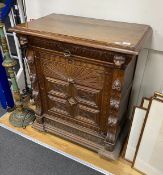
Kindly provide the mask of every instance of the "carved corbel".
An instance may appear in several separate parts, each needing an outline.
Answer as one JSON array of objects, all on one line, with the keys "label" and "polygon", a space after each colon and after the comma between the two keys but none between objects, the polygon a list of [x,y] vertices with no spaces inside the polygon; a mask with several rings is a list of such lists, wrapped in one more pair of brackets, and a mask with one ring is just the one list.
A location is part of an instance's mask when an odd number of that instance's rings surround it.
[{"label": "carved corbel", "polygon": [[18,37],[20,45],[20,46],[22,53],[22,58],[25,58],[26,56],[26,52],[28,45],[28,40],[27,36],[21,35],[18,36]]},{"label": "carved corbel", "polygon": [[113,96],[113,97],[110,98],[110,114],[108,118],[107,129],[107,134],[105,140],[105,149],[111,151],[113,151],[116,141],[118,129],[119,127],[119,120],[118,113],[120,106],[120,99]]},{"label": "carved corbel", "polygon": [[119,121],[118,122],[118,118],[115,113],[115,115],[113,114],[111,114],[108,118],[108,127],[107,134],[105,140],[105,148],[108,150],[112,151],[113,148],[116,142],[117,132]]},{"label": "carved corbel", "polygon": [[117,128],[115,127],[110,127],[107,132],[104,143],[105,143],[105,149],[111,151],[113,151],[116,143],[117,135]]},{"label": "carved corbel", "polygon": [[26,53],[27,59],[27,61],[29,65],[32,65],[34,62],[34,55],[33,50],[29,49],[28,48]]},{"label": "carved corbel", "polygon": [[113,127],[117,126],[118,122],[118,118],[116,116],[112,115],[111,114],[108,118],[108,123],[109,127]]},{"label": "carved corbel", "polygon": [[[39,89],[38,81],[36,73],[36,70],[34,62],[35,62],[35,56],[34,52],[32,48],[28,48],[26,54],[30,70],[30,80],[32,84],[32,96],[34,100],[36,107],[35,111],[36,117],[36,121],[41,124],[43,119],[42,118],[42,110],[40,98]],[[22,42],[24,41],[25,43],[25,40],[26,39],[22,40]]]},{"label": "carved corbel", "polygon": [[30,75],[29,75],[31,83],[32,83],[33,88],[35,88],[36,78],[37,80],[36,76],[36,72],[34,62],[34,53],[32,49],[28,48],[26,52],[26,55],[30,70]]},{"label": "carved corbel", "polygon": [[105,139],[106,142],[114,144],[116,140],[116,133],[112,132],[107,132],[106,141]]},{"label": "carved corbel", "polygon": [[22,35],[19,35],[19,40],[21,48],[22,47],[27,47],[28,41],[27,37]]},{"label": "carved corbel", "polygon": [[41,106],[40,99],[40,95],[38,91],[34,90],[33,89],[33,94],[32,95],[34,99],[36,106],[35,112],[36,116],[36,121],[41,124],[43,123],[43,117],[41,116],[42,114]]},{"label": "carved corbel", "polygon": [[125,57],[121,56],[114,56],[114,60],[113,58],[114,63],[117,67],[121,67],[125,62],[126,58],[125,60]]}]

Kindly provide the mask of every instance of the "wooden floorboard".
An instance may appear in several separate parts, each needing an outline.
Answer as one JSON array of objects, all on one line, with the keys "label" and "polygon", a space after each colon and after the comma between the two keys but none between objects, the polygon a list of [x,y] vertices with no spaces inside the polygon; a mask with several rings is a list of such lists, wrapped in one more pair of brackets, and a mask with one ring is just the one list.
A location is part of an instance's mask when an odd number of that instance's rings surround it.
[{"label": "wooden floorboard", "polygon": [[60,138],[50,134],[46,133],[39,132],[31,127],[32,126],[29,126],[25,129],[20,128],[16,128],[11,125],[8,120],[9,114],[6,114],[4,117],[0,118],[0,123],[1,123],[11,128],[13,128],[20,132],[29,136],[40,141],[49,145],[62,151],[72,155],[83,160],[95,165],[96,166],[108,171],[109,172],[113,173],[115,175],[141,175],[140,173],[135,170],[131,168],[131,164],[121,158],[118,159],[120,160],[114,161],[110,161],[99,157],[98,154],[82,147]]}]

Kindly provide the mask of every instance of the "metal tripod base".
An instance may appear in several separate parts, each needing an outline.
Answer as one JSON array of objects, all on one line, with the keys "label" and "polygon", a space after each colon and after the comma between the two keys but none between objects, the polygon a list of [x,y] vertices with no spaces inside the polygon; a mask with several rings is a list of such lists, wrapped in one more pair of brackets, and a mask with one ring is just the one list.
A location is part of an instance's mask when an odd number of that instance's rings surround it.
[{"label": "metal tripod base", "polygon": [[21,111],[16,110],[14,111],[13,111],[9,118],[9,121],[13,126],[18,127],[24,127],[28,126],[28,125],[33,123],[35,119],[35,115],[33,111],[27,108],[25,108]]}]

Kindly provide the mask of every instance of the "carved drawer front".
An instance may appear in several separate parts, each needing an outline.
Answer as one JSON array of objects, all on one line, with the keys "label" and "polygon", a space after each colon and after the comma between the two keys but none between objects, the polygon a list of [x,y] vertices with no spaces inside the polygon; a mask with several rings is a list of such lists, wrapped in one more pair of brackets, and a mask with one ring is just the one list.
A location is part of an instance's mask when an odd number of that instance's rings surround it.
[{"label": "carved drawer front", "polygon": [[101,89],[103,88],[105,73],[104,75],[105,67],[96,65],[82,61],[82,59],[78,60],[74,57],[68,57],[58,53],[44,51],[39,53],[38,56],[41,61],[42,70],[45,77],[50,77],[59,80],[61,80],[70,84],[74,84],[82,85],[95,89]]},{"label": "carved drawer front", "polygon": [[47,97],[47,103],[48,103],[46,112],[52,112],[58,116],[65,118],[66,117],[70,118],[69,120],[76,122],[77,121],[82,125],[86,127],[90,125],[90,127],[93,126],[100,129],[100,119],[102,94],[103,90],[105,75],[105,71],[104,67],[91,64],[76,60],[70,61],[66,58],[64,56],[49,52],[49,55],[47,51],[47,53],[40,53],[40,57],[38,58],[41,62],[41,66]]},{"label": "carved drawer front", "polygon": [[81,121],[89,123],[95,125],[99,126],[99,115],[100,111],[92,108],[90,108],[86,106],[80,105],[80,103],[77,107],[77,113],[75,117],[76,118],[79,120],[81,120]]},{"label": "carved drawer front", "polygon": [[48,110],[56,113],[65,115],[72,118],[88,123],[92,125],[99,126],[99,118],[100,110],[99,112],[100,106],[100,90],[97,90],[82,86],[74,84],[69,84],[60,80],[55,80],[57,79],[47,77],[46,80],[46,87],[48,91]]},{"label": "carved drawer front", "polygon": [[46,80],[47,84],[46,84],[48,91],[49,94],[52,95],[63,98],[67,98],[68,96],[68,90],[69,84],[66,82],[52,78],[48,77],[46,77]]},{"label": "carved drawer front", "polygon": [[50,111],[66,115],[70,115],[69,108],[68,103],[67,105],[67,100],[55,97],[51,95],[48,95],[48,106]]},{"label": "carved drawer front", "polygon": [[[29,36],[29,40],[32,46],[33,45],[37,47],[40,47],[40,43],[41,43],[41,47],[46,49],[50,49],[50,50],[59,52],[64,54],[66,52],[69,54],[76,55],[74,56],[79,56],[87,58],[92,58],[96,60],[100,60],[105,62],[107,64],[114,64],[114,61],[115,53],[110,51],[103,50],[95,48],[88,47],[80,45],[66,43],[58,41],[50,40],[46,40],[42,38],[35,37],[35,39],[34,39]],[[121,53],[116,53],[116,57],[117,56],[121,59],[124,55],[126,58],[127,61],[128,59],[129,58],[125,56],[127,55],[125,55]]]},{"label": "carved drawer front", "polygon": [[79,103],[94,107],[94,108],[98,108],[100,104],[99,105],[100,97],[100,90],[92,89],[87,87],[76,85],[75,88],[75,95],[77,99],[79,102]]}]

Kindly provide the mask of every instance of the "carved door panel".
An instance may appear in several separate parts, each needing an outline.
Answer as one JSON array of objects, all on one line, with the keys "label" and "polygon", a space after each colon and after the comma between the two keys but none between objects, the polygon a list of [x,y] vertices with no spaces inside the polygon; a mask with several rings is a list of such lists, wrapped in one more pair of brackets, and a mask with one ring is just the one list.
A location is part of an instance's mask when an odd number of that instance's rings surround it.
[{"label": "carved door panel", "polygon": [[98,66],[93,64],[87,63],[73,57],[71,61],[60,54],[56,53],[50,53],[52,52],[47,53],[41,52],[40,54],[41,58],[40,59],[42,74],[44,78],[46,93],[47,105],[47,109],[46,113],[54,113],[54,116],[67,118],[67,119],[86,127],[93,128],[96,130],[100,129],[101,120],[100,116],[101,116],[101,104],[104,86],[105,76],[105,68],[102,66]]}]

